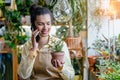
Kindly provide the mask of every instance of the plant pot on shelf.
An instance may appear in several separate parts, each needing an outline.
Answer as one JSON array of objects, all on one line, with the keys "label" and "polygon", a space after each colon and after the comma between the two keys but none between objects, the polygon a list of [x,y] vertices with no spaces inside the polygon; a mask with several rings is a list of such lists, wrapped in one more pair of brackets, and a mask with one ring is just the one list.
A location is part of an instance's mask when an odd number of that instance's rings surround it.
[{"label": "plant pot on shelf", "polygon": [[66,44],[67,42],[68,49],[78,49],[82,48],[82,44],[81,46],[82,41],[81,37],[69,37],[65,39]]},{"label": "plant pot on shelf", "polygon": [[89,68],[90,70],[94,70],[95,65],[97,57],[95,56],[89,56],[88,59],[90,67]]},{"label": "plant pot on shelf", "polygon": [[77,57],[82,56],[83,56],[84,53],[83,50],[82,40],[80,36],[76,37],[69,37],[65,39],[65,41],[67,45],[69,50],[72,51],[70,50],[75,50],[76,54]]}]

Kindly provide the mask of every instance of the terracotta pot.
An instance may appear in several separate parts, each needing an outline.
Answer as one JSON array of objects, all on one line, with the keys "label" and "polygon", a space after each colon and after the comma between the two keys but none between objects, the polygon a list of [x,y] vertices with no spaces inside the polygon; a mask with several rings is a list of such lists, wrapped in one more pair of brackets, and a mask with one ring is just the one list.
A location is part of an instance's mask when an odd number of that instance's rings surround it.
[{"label": "terracotta pot", "polygon": [[[59,60],[62,65],[64,62],[64,52],[53,52],[55,53],[51,53],[52,57],[51,61],[52,63],[52,60],[57,59],[55,60]],[[59,66],[61,67],[57,67],[57,69],[61,71],[63,66]]]},{"label": "terracotta pot", "polygon": [[57,59],[61,61],[62,62],[63,62],[64,54],[64,52],[53,52],[55,53],[51,53],[52,57],[52,59]]},{"label": "terracotta pot", "polygon": [[96,62],[96,56],[91,56],[89,57],[88,58],[88,59],[90,67],[93,67]]}]

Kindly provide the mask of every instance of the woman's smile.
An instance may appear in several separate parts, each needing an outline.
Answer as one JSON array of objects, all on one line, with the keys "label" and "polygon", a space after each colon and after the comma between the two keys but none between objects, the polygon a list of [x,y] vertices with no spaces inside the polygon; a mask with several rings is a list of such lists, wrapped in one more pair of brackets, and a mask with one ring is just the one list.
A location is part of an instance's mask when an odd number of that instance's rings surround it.
[{"label": "woman's smile", "polygon": [[46,30],[41,31],[42,34],[48,34],[48,31]]}]

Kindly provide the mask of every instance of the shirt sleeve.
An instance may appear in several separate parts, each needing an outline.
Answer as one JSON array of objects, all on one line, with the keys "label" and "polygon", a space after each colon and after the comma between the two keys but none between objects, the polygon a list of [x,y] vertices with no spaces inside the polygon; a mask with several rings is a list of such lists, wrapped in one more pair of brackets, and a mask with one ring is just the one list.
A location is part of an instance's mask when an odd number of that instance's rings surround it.
[{"label": "shirt sleeve", "polygon": [[74,80],[74,76],[75,74],[73,67],[71,63],[70,56],[66,43],[64,41],[64,45],[63,50],[65,53],[64,59],[65,63],[63,66],[63,68],[61,72],[66,76],[67,76],[68,80]]},{"label": "shirt sleeve", "polygon": [[30,77],[32,72],[33,67],[36,56],[37,53],[32,51],[28,48],[28,45],[25,45],[22,49],[22,55],[21,53],[22,58],[21,56],[21,61],[18,67],[18,74],[21,78],[26,79]]}]

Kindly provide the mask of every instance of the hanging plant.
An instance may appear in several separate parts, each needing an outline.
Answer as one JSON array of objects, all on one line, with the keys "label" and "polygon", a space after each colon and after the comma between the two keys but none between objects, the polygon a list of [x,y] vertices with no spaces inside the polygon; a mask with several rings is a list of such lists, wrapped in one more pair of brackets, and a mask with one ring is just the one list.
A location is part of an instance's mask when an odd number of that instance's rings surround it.
[{"label": "hanging plant", "polygon": [[65,26],[61,26],[61,27],[57,29],[56,34],[57,37],[63,40],[65,40],[67,38],[68,34],[68,30],[69,28]]},{"label": "hanging plant", "polygon": [[72,13],[73,11],[72,16],[72,20],[73,30],[74,36],[78,36],[80,31],[82,30],[84,25],[86,25],[87,15],[87,4],[86,0],[69,0],[70,3],[72,8]]},{"label": "hanging plant", "polygon": [[[87,15],[87,4],[86,0],[68,0],[71,6],[72,10],[72,23],[73,29],[72,27],[73,35],[74,36],[79,36],[80,31],[82,30],[84,25],[86,25]],[[67,39],[68,33],[68,29],[70,28],[64,27],[61,26],[58,30],[57,28],[57,32],[56,35],[59,36],[60,36],[59,39],[60,37],[61,39],[61,36],[64,41],[66,37]]]}]

